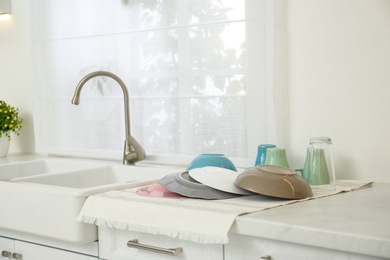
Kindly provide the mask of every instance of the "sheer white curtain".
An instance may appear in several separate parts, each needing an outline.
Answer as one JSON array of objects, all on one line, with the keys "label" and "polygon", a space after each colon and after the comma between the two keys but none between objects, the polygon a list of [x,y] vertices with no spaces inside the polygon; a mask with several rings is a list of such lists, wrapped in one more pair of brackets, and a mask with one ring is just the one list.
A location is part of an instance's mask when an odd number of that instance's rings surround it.
[{"label": "sheer white curtain", "polygon": [[242,161],[247,166],[254,163],[258,145],[264,143],[276,143],[272,94],[273,76],[273,1],[269,0],[59,0],[32,0],[33,15],[35,96],[34,120],[37,152],[51,154],[121,159],[125,134],[122,89],[111,78],[97,77],[89,81],[81,91],[80,106],[73,106],[70,102],[77,84],[86,74],[99,70],[109,71],[119,76],[125,83],[129,91],[130,105],[131,133],[145,149],[148,159],[163,160],[170,162],[191,158],[201,153],[221,153],[236,161]]}]

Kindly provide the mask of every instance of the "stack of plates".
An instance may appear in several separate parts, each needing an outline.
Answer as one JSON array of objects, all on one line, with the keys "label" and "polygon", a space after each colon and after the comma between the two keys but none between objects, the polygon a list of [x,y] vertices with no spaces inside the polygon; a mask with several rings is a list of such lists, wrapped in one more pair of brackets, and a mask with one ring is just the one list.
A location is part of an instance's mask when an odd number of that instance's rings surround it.
[{"label": "stack of plates", "polygon": [[309,197],[313,195],[310,187],[294,170],[284,167],[269,165],[260,165],[240,173],[224,168],[209,166],[207,167],[197,168],[182,172],[169,174],[159,180],[158,185],[140,189],[136,194],[152,197],[168,197],[177,198],[181,196],[205,199],[222,199],[233,198],[242,195],[256,195],[258,194],[280,198],[293,199],[300,199]]}]

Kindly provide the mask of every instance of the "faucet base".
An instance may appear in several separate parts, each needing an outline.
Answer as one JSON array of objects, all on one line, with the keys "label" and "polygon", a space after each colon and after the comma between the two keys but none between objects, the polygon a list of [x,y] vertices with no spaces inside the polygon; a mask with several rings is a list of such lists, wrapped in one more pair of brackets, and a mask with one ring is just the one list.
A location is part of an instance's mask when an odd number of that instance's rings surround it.
[{"label": "faucet base", "polygon": [[124,152],[123,159],[123,164],[126,165],[132,165],[136,162],[139,161],[144,160],[146,156],[144,150],[141,145],[137,142],[135,138],[131,136],[129,136],[127,140],[125,142]]}]

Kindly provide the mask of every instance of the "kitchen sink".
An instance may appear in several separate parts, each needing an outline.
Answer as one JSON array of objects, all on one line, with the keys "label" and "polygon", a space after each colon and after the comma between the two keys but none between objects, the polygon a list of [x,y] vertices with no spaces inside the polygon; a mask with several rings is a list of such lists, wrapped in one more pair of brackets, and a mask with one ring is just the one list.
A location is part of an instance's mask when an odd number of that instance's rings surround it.
[{"label": "kitchen sink", "polygon": [[53,159],[30,161],[23,163],[12,163],[0,165],[0,175],[4,177],[0,181],[0,205],[1,209],[0,220],[0,228],[37,235],[74,243],[84,243],[97,241],[97,226],[76,221],[83,204],[89,195],[116,189],[131,188],[151,184],[165,175],[182,170],[177,168],[169,167],[127,166],[110,163],[94,163],[97,161],[63,159]]},{"label": "kitchen sink", "polygon": [[16,162],[12,163],[0,164],[0,180],[5,180],[15,178],[28,176],[32,176],[40,174],[63,172],[86,169],[90,168],[94,165],[102,165],[99,163],[94,162],[92,163],[87,161],[72,159],[40,159],[36,160],[32,160],[23,162]]}]

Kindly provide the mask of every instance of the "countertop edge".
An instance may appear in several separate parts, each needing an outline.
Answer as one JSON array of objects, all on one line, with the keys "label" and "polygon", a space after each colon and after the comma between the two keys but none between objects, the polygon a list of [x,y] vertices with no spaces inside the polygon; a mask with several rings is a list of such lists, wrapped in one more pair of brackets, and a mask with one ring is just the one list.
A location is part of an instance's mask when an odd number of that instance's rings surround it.
[{"label": "countertop edge", "polygon": [[[307,246],[311,246],[352,253],[387,258],[390,256],[390,251],[389,242],[371,237],[357,236],[344,233],[336,233],[333,231],[327,232],[323,230],[308,229],[286,225],[257,221],[253,221],[249,219],[238,217],[230,229],[229,233],[237,234],[245,236],[250,236],[298,244]],[[372,251],[373,248],[379,248],[379,250]],[[261,230],[261,233],[256,232],[256,230]],[[352,244],[356,246],[346,246]]]}]

